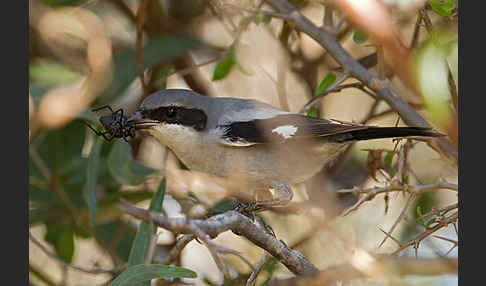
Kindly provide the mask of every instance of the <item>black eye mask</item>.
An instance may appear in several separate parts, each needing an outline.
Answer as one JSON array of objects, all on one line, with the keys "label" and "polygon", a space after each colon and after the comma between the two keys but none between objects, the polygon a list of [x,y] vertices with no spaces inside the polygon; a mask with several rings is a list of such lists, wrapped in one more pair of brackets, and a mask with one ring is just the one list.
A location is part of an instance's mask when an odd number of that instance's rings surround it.
[{"label": "black eye mask", "polygon": [[206,126],[207,118],[206,114],[202,110],[194,108],[187,108],[176,106],[169,106],[167,107],[160,107],[156,109],[144,110],[141,111],[143,118],[147,119],[156,120],[161,122],[165,122],[171,124],[177,124],[185,126],[191,127],[198,131],[204,130]]}]

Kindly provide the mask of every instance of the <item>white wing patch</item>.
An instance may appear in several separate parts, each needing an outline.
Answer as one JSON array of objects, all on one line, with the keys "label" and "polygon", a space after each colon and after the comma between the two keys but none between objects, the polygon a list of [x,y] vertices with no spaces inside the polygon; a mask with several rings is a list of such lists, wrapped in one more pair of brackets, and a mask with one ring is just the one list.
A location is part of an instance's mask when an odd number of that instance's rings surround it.
[{"label": "white wing patch", "polygon": [[222,139],[220,142],[225,145],[237,147],[246,147],[251,146],[256,144],[258,143],[251,143],[245,140],[241,139],[236,140],[232,140],[228,138],[224,138],[226,139]]},{"label": "white wing patch", "polygon": [[284,139],[288,139],[292,137],[296,132],[298,129],[298,128],[292,125],[283,125],[285,126],[280,126],[272,130],[272,133],[276,133],[283,137]]}]

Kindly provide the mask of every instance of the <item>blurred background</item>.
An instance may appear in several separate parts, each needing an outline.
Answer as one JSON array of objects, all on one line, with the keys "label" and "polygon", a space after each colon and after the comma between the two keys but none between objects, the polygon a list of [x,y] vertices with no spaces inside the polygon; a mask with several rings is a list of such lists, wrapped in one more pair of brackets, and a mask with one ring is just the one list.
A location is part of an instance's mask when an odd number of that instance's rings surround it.
[{"label": "blurred background", "polygon": [[[90,130],[83,121],[101,130],[98,118],[110,111],[91,112],[92,108],[109,104],[115,110],[122,108],[127,115],[134,111],[145,97],[158,90],[168,88],[187,88],[208,96],[256,99],[290,111],[337,120],[381,126],[406,126],[395,111],[371,89],[348,75],[330,53],[303,31],[298,30],[267,2],[254,0],[29,0],[29,231],[29,277],[31,285],[107,285],[126,265],[140,221],[123,214],[116,206],[122,199],[147,209],[162,179],[168,180],[162,211],[166,216],[200,218],[232,206],[224,180],[187,170],[170,151],[157,148],[152,138],[135,138],[128,143],[122,140],[104,141]],[[368,276],[334,284],[342,285],[457,285],[457,260],[455,270],[424,271],[424,275],[387,271],[372,275],[359,267],[364,262],[348,253],[359,251],[372,257],[457,259],[458,250],[457,219],[457,161],[429,141],[383,139],[358,142],[308,182],[294,186],[293,205],[281,210],[264,211],[260,215],[286,244],[300,251],[320,270],[349,263]],[[446,136],[457,150],[458,9],[456,1],[410,0],[358,1],[290,0],[313,24],[337,38],[342,47],[364,67],[390,85],[393,91]],[[237,256],[221,255],[233,271],[231,277],[223,277],[205,246],[194,240],[187,244],[172,264],[194,270],[199,278],[179,280],[152,280],[153,285],[192,283],[196,285],[244,285],[252,270]],[[224,232],[215,239],[215,243],[238,251],[254,265],[261,259],[264,250],[230,232]],[[163,263],[179,237],[159,227],[152,262]],[[294,276],[286,267],[271,258],[256,281],[256,285]],[[364,202],[360,201],[372,188],[398,185],[401,191],[385,192]],[[419,188],[429,185],[431,189],[412,196],[407,190],[408,186]],[[322,96],[312,107],[304,109],[309,100]],[[97,273],[94,269],[114,270]]]}]

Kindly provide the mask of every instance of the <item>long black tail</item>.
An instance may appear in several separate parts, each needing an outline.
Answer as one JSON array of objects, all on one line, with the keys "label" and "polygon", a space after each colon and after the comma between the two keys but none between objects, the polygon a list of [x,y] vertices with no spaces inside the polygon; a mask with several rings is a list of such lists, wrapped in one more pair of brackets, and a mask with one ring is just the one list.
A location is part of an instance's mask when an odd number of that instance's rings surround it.
[{"label": "long black tail", "polygon": [[338,142],[342,142],[374,139],[387,138],[404,137],[417,136],[436,137],[445,136],[442,134],[437,132],[430,128],[416,127],[369,127],[364,129],[354,130],[340,134],[336,134],[333,139]]}]

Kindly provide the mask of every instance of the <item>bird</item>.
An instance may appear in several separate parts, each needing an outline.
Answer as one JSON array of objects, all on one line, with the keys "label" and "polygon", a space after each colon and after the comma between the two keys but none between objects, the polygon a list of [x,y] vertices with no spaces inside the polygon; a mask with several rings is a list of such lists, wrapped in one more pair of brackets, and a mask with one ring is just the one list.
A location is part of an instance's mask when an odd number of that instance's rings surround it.
[{"label": "bird", "polygon": [[144,99],[136,111],[127,117],[126,124],[135,128],[137,134],[153,136],[161,147],[168,147],[188,169],[223,178],[241,176],[246,184],[252,188],[261,188],[275,191],[271,199],[254,201],[245,205],[246,211],[257,211],[285,205],[293,199],[293,193],[290,186],[308,180],[346,149],[353,142],[362,140],[416,136],[435,137],[444,135],[426,127],[381,127],[348,123],[289,112],[256,100],[226,97],[209,97],[187,89],[166,89],[155,92]]}]

